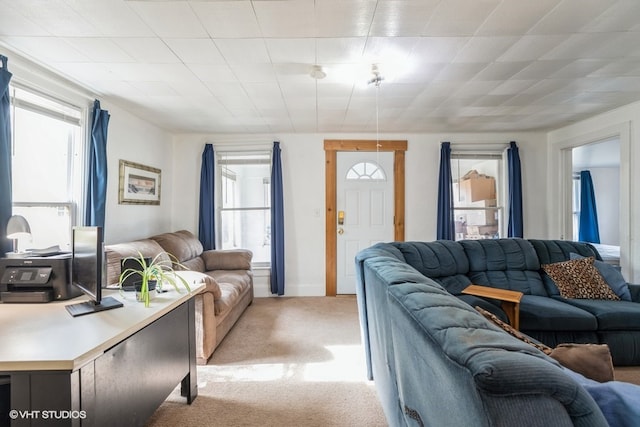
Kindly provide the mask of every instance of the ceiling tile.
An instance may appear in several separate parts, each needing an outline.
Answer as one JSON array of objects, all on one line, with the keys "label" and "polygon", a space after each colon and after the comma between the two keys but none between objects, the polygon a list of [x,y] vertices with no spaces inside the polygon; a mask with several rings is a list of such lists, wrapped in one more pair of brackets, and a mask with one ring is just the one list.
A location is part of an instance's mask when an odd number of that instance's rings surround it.
[{"label": "ceiling tile", "polygon": [[387,37],[396,36],[401,36],[422,35],[425,27],[440,0],[392,0],[379,2],[376,7],[376,13],[371,24],[371,29],[369,33],[372,36],[383,36]]},{"label": "ceiling tile", "polygon": [[200,38],[207,37],[208,33],[204,28],[188,2],[167,1],[167,2],[133,2],[127,2],[130,6],[139,16],[153,31],[157,36],[165,38]]},{"label": "ceiling tile", "polygon": [[130,3],[119,0],[102,0],[98,1],[76,0],[64,0],[77,14],[81,16],[94,27],[97,33],[102,36],[113,37],[151,37],[155,35],[151,29],[143,21],[134,10],[130,7]]},{"label": "ceiling tile", "polygon": [[467,42],[457,53],[452,62],[470,63],[475,62],[485,62],[489,63],[494,61],[503,54],[517,41],[517,37],[496,36],[492,37],[474,37]]},{"label": "ceiling tile", "polygon": [[176,63],[181,61],[167,45],[165,42],[158,38],[135,38],[125,37],[123,38],[112,38],[112,41],[117,44],[120,48],[126,52],[139,63]]},{"label": "ceiling tile", "polygon": [[524,34],[552,9],[557,5],[558,0],[540,0],[532,1],[510,0],[505,0],[500,3],[491,13],[478,30],[476,36],[517,35]]},{"label": "ceiling tile", "polygon": [[321,34],[325,37],[356,37],[367,36],[370,32],[370,27],[377,4],[377,0],[362,0],[358,1],[346,0],[325,0],[314,2],[315,8],[315,23],[316,31],[315,35]]},{"label": "ceiling tile", "polygon": [[3,41],[11,46],[18,51],[23,52],[26,56],[38,58],[42,61],[46,61],[52,64],[59,62],[87,62],[88,58],[61,38],[39,37],[3,37]]},{"label": "ceiling tile", "polygon": [[198,79],[204,82],[208,81],[215,82],[237,82],[237,78],[229,66],[225,64],[218,65],[204,64],[187,64],[188,67]]},{"label": "ceiling tile", "polygon": [[[396,131],[496,131],[555,128],[599,112],[640,100],[640,29],[638,0],[391,0],[183,0],[179,1],[79,0],[0,0],[0,45],[7,56],[22,56],[50,70],[170,131],[205,132],[318,132],[370,131],[375,123],[376,97],[379,108],[380,129]],[[314,81],[309,74],[312,64],[322,65],[326,78]],[[379,85],[371,84],[373,63],[377,65],[383,79]]]},{"label": "ceiling tile", "polygon": [[101,36],[100,32],[89,22],[74,10],[63,0],[47,0],[46,5],[40,0],[21,0],[17,7],[24,18],[40,27],[48,34],[52,36],[62,37],[85,36]]},{"label": "ceiling tile", "polygon": [[106,38],[76,38],[64,38],[63,40],[91,61],[99,63],[112,62],[134,62],[137,60],[110,39]]},{"label": "ceiling tile", "polygon": [[258,1],[252,3],[263,37],[268,38],[288,38],[315,37],[317,34],[315,20],[315,15],[314,0],[291,0],[289,1]]},{"label": "ceiling tile", "polygon": [[254,38],[262,36],[261,31],[251,3],[250,1],[213,1],[211,2],[190,2],[191,6],[198,16],[203,26],[212,38]]},{"label": "ceiling tile", "polygon": [[7,1],[0,2],[2,9],[2,14],[0,14],[0,35],[13,36],[41,36],[50,35],[42,26],[26,17],[22,14],[20,9],[14,7],[15,3]]},{"label": "ceiling tile", "polygon": [[260,39],[216,39],[215,42],[223,57],[229,64],[236,63],[252,64],[259,63],[266,63],[270,62],[269,55],[264,40]]},{"label": "ceiling tile", "polygon": [[530,30],[529,34],[569,34],[579,32],[583,27],[587,27],[592,21],[596,19],[611,6],[611,2],[599,0],[563,0],[545,16]]},{"label": "ceiling tile", "polygon": [[424,31],[424,36],[471,36],[476,34],[481,25],[501,2],[501,0],[480,0],[476,1],[454,0],[448,0],[446,1],[441,1],[436,8]]},{"label": "ceiling tile", "polygon": [[187,38],[172,38],[163,40],[168,46],[182,62],[190,64],[224,64],[225,61],[214,42],[208,38],[195,39]]},{"label": "ceiling tile", "polygon": [[271,61],[275,63],[294,63],[313,64],[317,63],[316,58],[316,39],[310,38],[279,39],[266,39],[265,44]]}]

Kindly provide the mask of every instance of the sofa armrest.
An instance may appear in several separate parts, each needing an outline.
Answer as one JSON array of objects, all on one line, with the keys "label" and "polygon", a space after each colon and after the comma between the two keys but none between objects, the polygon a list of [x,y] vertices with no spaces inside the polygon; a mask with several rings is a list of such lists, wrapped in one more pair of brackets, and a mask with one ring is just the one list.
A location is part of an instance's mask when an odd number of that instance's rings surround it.
[{"label": "sofa armrest", "polygon": [[204,283],[205,287],[197,293],[199,294],[208,293],[212,293],[215,301],[222,297],[221,290],[219,286],[217,281],[212,277],[206,274],[194,271],[188,270],[182,270],[180,271],[176,271],[175,274],[180,276],[186,280],[190,284],[200,283]]},{"label": "sofa armrest", "polygon": [[252,253],[250,250],[240,249],[236,249],[232,250],[208,250],[203,252],[201,256],[204,261],[206,270],[208,271],[221,270],[251,270]]},{"label": "sofa armrest", "polygon": [[630,292],[631,298],[632,301],[636,302],[640,302],[640,284],[635,284],[627,283]]}]

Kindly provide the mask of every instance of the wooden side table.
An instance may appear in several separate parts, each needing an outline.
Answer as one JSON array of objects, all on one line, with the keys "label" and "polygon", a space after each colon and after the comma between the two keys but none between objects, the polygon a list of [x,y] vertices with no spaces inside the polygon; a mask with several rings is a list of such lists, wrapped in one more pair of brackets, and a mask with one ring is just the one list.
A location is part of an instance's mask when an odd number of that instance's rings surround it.
[{"label": "wooden side table", "polygon": [[463,294],[467,294],[501,300],[501,307],[505,312],[512,327],[519,331],[519,304],[523,294],[522,292],[489,287],[477,285],[470,285],[462,291]]}]

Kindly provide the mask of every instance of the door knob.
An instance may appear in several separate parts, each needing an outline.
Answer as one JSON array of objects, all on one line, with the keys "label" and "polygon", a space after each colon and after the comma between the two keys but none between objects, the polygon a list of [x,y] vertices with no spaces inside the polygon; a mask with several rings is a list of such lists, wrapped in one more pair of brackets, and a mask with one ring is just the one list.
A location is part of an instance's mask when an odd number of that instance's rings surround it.
[{"label": "door knob", "polygon": [[344,229],[342,228],[338,228],[338,234],[340,235],[344,234]]}]

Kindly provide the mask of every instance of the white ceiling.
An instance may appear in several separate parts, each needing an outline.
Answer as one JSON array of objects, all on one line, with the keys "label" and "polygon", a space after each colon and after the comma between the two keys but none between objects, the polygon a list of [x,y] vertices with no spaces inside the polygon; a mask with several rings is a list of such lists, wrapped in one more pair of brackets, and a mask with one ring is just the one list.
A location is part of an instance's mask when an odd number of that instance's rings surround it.
[{"label": "white ceiling", "polygon": [[[640,99],[640,0],[264,0],[244,1],[0,0],[0,54],[3,46],[58,73],[162,127],[175,132],[240,133],[339,132],[431,132],[544,130],[559,127]],[[378,86],[369,84],[371,65],[377,63],[385,80]],[[308,75],[313,64],[323,65],[328,76],[316,81]]]}]

